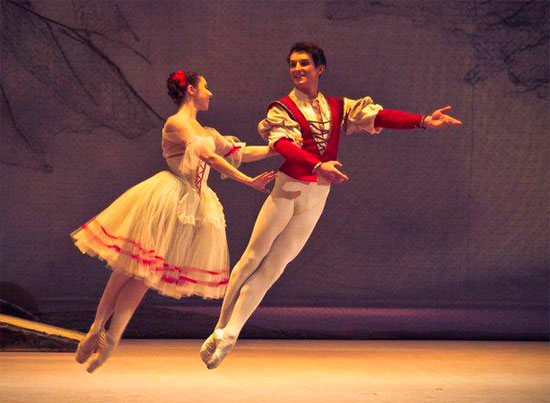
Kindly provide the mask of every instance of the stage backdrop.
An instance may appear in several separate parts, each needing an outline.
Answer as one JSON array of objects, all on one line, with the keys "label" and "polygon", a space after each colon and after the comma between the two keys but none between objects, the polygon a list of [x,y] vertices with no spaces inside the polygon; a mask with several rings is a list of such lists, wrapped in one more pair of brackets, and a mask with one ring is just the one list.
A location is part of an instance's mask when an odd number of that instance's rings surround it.
[{"label": "stage backdrop", "polygon": [[[549,14],[547,1],[232,1],[22,1],[2,0],[1,281],[16,283],[35,296],[44,311],[71,312],[70,306],[88,303],[90,315],[110,273],[101,262],[79,254],[68,234],[110,203],[127,188],[166,168],[159,149],[163,119],[176,111],[164,90],[167,73],[180,68],[198,71],[206,77],[214,94],[210,111],[199,115],[201,122],[252,144],[263,143],[256,130],[257,122],[265,116],[266,104],[291,90],[286,61],[287,51],[296,40],[314,41],[324,48],[328,63],[320,88],[326,94],[356,98],[368,95],[384,107],[426,113],[451,103],[453,115],[465,122],[462,127],[439,130],[383,131],[380,135],[357,134],[341,139],[339,158],[351,181],[333,187],[325,212],[307,245],[266,297],[265,306],[318,307],[473,309],[536,311],[546,318],[549,295],[548,129],[549,93]],[[244,250],[264,195],[212,173],[211,185],[224,205],[232,264]],[[219,302],[169,300],[150,292],[145,304],[154,305],[217,307]],[[278,167],[281,158],[242,167],[250,175]],[[548,321],[534,319],[539,329],[547,329]]]}]

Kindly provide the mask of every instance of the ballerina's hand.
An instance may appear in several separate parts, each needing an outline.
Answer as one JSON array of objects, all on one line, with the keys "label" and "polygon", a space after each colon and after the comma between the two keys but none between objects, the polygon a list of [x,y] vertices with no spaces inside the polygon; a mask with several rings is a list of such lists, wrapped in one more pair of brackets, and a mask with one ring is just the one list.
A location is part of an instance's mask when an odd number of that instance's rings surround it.
[{"label": "ballerina's hand", "polygon": [[454,118],[444,113],[451,109],[451,105],[444,107],[433,112],[432,115],[426,117],[424,121],[425,126],[431,128],[438,128],[442,127],[446,125],[452,125],[457,126],[463,123],[459,120]]},{"label": "ballerina's hand", "polygon": [[252,179],[252,182],[249,183],[250,186],[259,191],[264,193],[268,193],[269,191],[270,190],[265,187],[276,177],[276,172],[274,171],[269,171],[261,174]]}]

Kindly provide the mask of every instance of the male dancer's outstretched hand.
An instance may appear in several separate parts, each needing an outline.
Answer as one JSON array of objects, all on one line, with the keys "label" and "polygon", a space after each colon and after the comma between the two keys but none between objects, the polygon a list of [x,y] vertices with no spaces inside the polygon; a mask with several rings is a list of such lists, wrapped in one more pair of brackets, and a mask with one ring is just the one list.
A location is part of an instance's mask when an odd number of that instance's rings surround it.
[{"label": "male dancer's outstretched hand", "polygon": [[315,171],[326,179],[332,183],[341,183],[350,179],[343,173],[336,168],[338,167],[342,167],[342,164],[338,161],[329,161],[327,162],[323,162]]},{"label": "male dancer's outstretched hand", "polygon": [[438,128],[442,127],[446,125],[453,125],[457,126],[462,124],[462,122],[444,113],[451,109],[450,105],[447,106],[442,108],[435,111],[429,116],[426,117],[424,121],[424,126],[431,128]]}]

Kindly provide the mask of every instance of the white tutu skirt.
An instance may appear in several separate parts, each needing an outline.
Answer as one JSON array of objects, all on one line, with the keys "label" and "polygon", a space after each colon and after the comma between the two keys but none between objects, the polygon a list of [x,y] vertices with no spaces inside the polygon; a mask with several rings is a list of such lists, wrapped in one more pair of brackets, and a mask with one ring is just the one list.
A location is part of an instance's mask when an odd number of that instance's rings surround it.
[{"label": "white tutu skirt", "polygon": [[199,195],[186,180],[168,171],[162,171],[128,190],[103,211],[71,234],[77,247],[84,253],[104,260],[112,270],[142,279],[146,285],[157,290],[160,294],[176,298],[195,295],[205,298],[223,298],[229,277],[229,257],[225,229],[225,221],[222,206],[214,192],[204,185]]}]

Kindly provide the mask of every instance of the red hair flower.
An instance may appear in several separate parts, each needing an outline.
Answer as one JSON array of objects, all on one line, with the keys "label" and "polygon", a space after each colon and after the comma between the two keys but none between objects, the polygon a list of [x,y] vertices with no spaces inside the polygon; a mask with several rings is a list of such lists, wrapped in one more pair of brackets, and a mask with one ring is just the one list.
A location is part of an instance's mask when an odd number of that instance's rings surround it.
[{"label": "red hair flower", "polygon": [[177,85],[181,88],[185,88],[186,79],[186,75],[184,71],[182,70],[178,70],[172,74],[172,80],[173,80],[179,84]]}]

